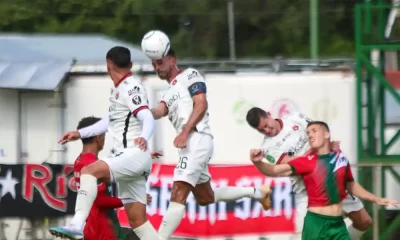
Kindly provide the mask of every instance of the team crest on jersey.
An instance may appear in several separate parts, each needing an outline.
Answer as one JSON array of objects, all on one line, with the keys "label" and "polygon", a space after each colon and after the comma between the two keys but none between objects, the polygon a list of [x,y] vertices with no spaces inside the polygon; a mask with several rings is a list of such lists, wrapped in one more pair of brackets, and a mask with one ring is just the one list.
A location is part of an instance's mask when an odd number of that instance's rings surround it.
[{"label": "team crest on jersey", "polygon": [[119,96],[119,92],[117,92],[115,96],[115,99],[118,100]]},{"label": "team crest on jersey", "polygon": [[173,79],[172,85],[175,85],[177,82],[176,78],[174,81]]},{"label": "team crest on jersey", "polygon": [[296,131],[299,129],[299,126],[295,125],[294,124],[292,128],[295,132]]},{"label": "team crest on jersey", "polygon": [[140,96],[137,95],[133,97],[132,100],[133,104],[137,105],[141,104],[142,100],[141,100]]},{"label": "team crest on jersey", "polygon": [[347,158],[343,156],[338,156],[340,157],[336,158],[329,163],[334,164],[335,164],[335,168],[334,168],[333,172],[335,172],[339,169],[343,167],[347,167],[347,166],[349,162]]}]

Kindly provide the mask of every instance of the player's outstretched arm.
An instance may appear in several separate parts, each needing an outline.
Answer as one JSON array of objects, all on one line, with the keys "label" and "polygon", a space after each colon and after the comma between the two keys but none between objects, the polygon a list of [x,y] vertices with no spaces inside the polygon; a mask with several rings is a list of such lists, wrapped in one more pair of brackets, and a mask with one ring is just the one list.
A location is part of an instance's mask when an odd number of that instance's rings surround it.
[{"label": "player's outstretched arm", "polygon": [[79,130],[80,138],[88,138],[96,136],[98,136],[107,132],[108,130],[109,121],[109,117],[108,115],[104,117],[101,120],[90,126]]},{"label": "player's outstretched arm", "polygon": [[268,176],[275,177],[284,176],[288,176],[292,175],[293,172],[291,166],[288,164],[283,164],[273,165],[262,161],[264,155],[261,149],[252,149],[250,152],[250,159],[261,173]]},{"label": "player's outstretched arm", "polygon": [[364,189],[361,185],[354,181],[351,181],[347,183],[347,189],[349,193],[361,199],[368,201],[373,202],[379,205],[386,206],[391,206],[389,205],[396,207],[400,203],[396,200],[393,200],[379,197],[371,193]]},{"label": "player's outstretched arm", "polygon": [[165,102],[163,102],[163,101],[159,103],[156,107],[151,109],[151,111],[153,115],[154,119],[156,119],[156,120],[161,118],[167,115],[168,113],[168,109]]}]

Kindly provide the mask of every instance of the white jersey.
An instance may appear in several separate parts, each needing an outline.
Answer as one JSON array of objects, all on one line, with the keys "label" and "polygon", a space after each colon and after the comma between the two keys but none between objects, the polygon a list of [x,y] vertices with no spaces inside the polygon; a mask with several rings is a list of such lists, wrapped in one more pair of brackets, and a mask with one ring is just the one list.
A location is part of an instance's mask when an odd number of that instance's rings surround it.
[{"label": "white jersey", "polygon": [[120,150],[126,148],[134,148],[134,139],[140,137],[142,130],[142,122],[135,116],[141,109],[148,108],[148,97],[145,89],[141,84],[139,79],[129,74],[125,79],[121,80],[118,85],[112,87],[111,92],[109,111],[109,121],[108,132],[113,138],[113,150]]},{"label": "white jersey", "polygon": [[[306,131],[308,123],[312,121],[311,119],[307,117],[300,113],[293,113],[279,120],[281,125],[281,130],[276,136],[272,137],[266,136],[263,141],[261,148],[263,151],[268,162],[272,164],[279,164],[282,159],[287,155],[296,156],[301,156],[305,154],[309,149],[308,138]],[[298,194],[305,191],[305,187],[302,179],[300,176],[290,177],[294,186],[293,191]]]},{"label": "white jersey", "polygon": [[[174,80],[170,82],[170,85],[168,89],[165,93],[162,100],[166,105],[168,109],[168,117],[178,134],[181,132],[184,126],[188,121],[193,109],[193,102],[192,97],[200,92],[202,93],[206,93],[206,88],[205,81],[198,71],[192,68],[188,68],[178,74]],[[196,126],[196,131],[199,132],[206,133],[211,135],[211,133],[208,121],[209,121],[209,115],[208,110],[202,119]]]}]

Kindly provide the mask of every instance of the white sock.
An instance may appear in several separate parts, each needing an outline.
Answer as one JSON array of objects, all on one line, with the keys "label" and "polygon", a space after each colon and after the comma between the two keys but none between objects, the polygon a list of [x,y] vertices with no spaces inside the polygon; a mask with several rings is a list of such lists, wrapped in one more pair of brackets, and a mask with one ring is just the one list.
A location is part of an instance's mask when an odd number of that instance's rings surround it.
[{"label": "white sock", "polygon": [[80,175],[80,187],[78,191],[75,209],[75,214],[71,222],[75,226],[82,230],[84,226],[86,220],[88,216],[94,201],[97,195],[97,178],[91,175],[87,174]]},{"label": "white sock", "polygon": [[355,228],[354,228],[353,224],[352,224],[348,226],[347,229],[352,240],[359,240],[361,237],[365,232],[359,230]]},{"label": "white sock", "polygon": [[185,205],[183,205],[179,203],[174,202],[170,202],[168,209],[165,215],[164,216],[158,232],[159,238],[159,240],[168,240],[179,225],[184,215],[185,211]]},{"label": "white sock", "polygon": [[158,239],[158,235],[156,231],[152,225],[149,221],[146,221],[144,224],[133,230],[140,240],[156,240]]},{"label": "white sock", "polygon": [[259,190],[252,187],[220,187],[222,188],[218,188],[214,189],[215,202],[217,202],[221,201],[226,202],[234,200],[237,200],[245,197],[258,199],[261,198],[261,193]]}]

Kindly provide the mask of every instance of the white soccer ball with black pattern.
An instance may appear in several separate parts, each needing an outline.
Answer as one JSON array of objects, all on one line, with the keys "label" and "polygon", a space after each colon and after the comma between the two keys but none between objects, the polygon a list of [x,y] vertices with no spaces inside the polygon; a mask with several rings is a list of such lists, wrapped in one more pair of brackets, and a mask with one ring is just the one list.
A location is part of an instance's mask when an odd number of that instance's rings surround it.
[{"label": "white soccer ball with black pattern", "polygon": [[170,41],[168,37],[164,32],[157,30],[152,30],[144,35],[141,44],[142,51],[152,60],[159,60],[161,59],[167,55],[169,50],[170,50]]}]

